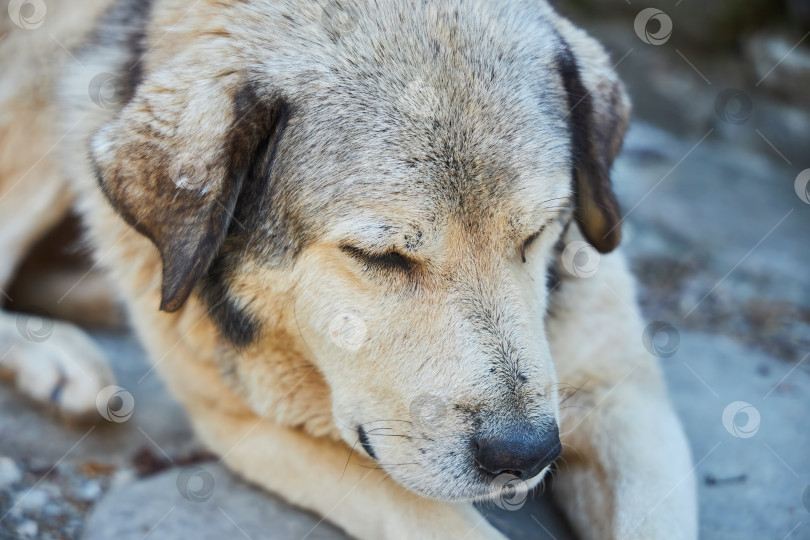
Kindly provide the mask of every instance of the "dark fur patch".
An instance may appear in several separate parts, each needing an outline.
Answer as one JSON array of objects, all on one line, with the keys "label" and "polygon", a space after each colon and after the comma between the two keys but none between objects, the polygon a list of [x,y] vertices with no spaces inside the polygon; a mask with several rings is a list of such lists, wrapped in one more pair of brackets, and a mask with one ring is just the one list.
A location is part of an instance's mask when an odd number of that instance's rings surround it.
[{"label": "dark fur patch", "polygon": [[546,280],[546,285],[550,295],[560,291],[564,278],[564,273],[561,268],[562,260],[562,255],[566,247],[566,243],[565,239],[572,222],[571,217],[567,214],[561,218],[567,220],[563,228],[563,230],[553,249],[553,257],[547,269]]},{"label": "dark fur patch", "polygon": [[220,256],[214,262],[207,275],[201,280],[198,289],[201,299],[207,304],[209,313],[224,337],[237,347],[241,348],[247,346],[255,340],[260,330],[260,323],[248,310],[240,306],[230,293],[230,288],[227,276],[230,266],[228,257]]},{"label": "dark fur patch", "polygon": [[[291,112],[290,106],[281,100],[271,111],[271,115],[262,120],[270,123],[273,127],[253,155],[249,170],[243,182],[242,188],[234,209],[234,219],[228,232],[230,238],[240,238],[247,240],[243,236],[260,228],[269,216],[265,215],[269,209],[269,196],[272,184],[271,176],[277,156],[280,140],[289,120]],[[235,95],[234,104],[239,116],[246,115],[252,106],[250,92],[246,91]],[[256,116],[261,117],[264,111],[255,111]]]},{"label": "dark fur patch", "polygon": [[[147,51],[145,42],[147,23],[151,16],[153,0],[141,0],[140,2],[128,3],[131,7],[138,22],[135,26],[136,31],[129,35],[127,45],[128,49],[136,60],[129,66],[129,70],[131,77],[133,93],[143,77],[143,58]],[[127,22],[131,25],[132,23],[131,17]]]},{"label": "dark fur patch", "polygon": [[[269,189],[269,178],[277,151],[278,144],[289,117],[289,108],[283,101],[273,108],[270,117],[263,116],[264,109],[254,112],[257,99],[249,87],[234,95],[234,106],[237,120],[236,124],[245,123],[246,135],[253,131],[249,124],[258,120],[247,120],[246,115],[255,114],[260,119],[271,123],[274,127],[259,144],[253,155],[249,157],[248,172],[242,181],[241,189],[235,205],[227,236],[222,248],[199,286],[199,294],[208,307],[210,314],[225,337],[237,347],[244,347],[255,340],[260,330],[260,322],[245,308],[240,306],[230,293],[229,275],[238,265],[249,241],[252,229],[258,225],[254,221],[264,213],[262,205]],[[239,151],[232,153],[234,160],[240,159]],[[233,166],[240,166],[237,160]]]},{"label": "dark fur patch", "polygon": [[[300,193],[300,185],[289,180],[290,171],[284,167],[296,162],[297,156],[284,156],[284,152],[301,144],[301,140],[284,144],[285,134],[295,115],[295,108],[283,101],[276,107],[272,121],[275,126],[264,152],[260,154],[242,192],[235,211],[235,220],[229,233],[228,243],[268,265],[291,263],[313,238],[312,230],[304,224],[317,220],[317,213],[319,209],[300,205],[298,197]],[[246,233],[242,235],[237,234],[240,229]]]},{"label": "dark fur patch", "polygon": [[[569,108],[568,116],[571,141],[573,168],[573,186],[577,203],[576,218],[584,235],[597,250],[604,253],[611,251],[619,244],[621,235],[619,207],[612,190],[609,173],[610,161],[608,149],[612,143],[609,139],[615,133],[605,134],[596,129],[595,109],[592,96],[583,83],[580,74],[580,68],[568,44],[559,36],[563,49],[557,54],[556,63],[566,92]],[[609,111],[602,111],[603,116],[614,115]]]},{"label": "dark fur patch", "polygon": [[83,56],[93,49],[101,48],[128,51],[128,57],[120,71],[116,72],[120,86],[116,84],[116,90],[124,93],[116,97],[122,105],[127,103],[132,97],[143,76],[143,57],[146,52],[146,47],[145,43],[147,26],[151,16],[153,0],[141,0],[134,2],[114,2],[101,17],[88,41],[77,50],[76,56]]},{"label": "dark fur patch", "polygon": [[547,289],[550,295],[551,294],[558,291],[558,289],[561,284],[561,277],[559,269],[559,259],[554,259],[547,269],[546,282]]},{"label": "dark fur patch", "polygon": [[564,49],[556,56],[557,67],[562,79],[566,93],[569,109],[568,114],[573,164],[572,177],[575,198],[579,198],[581,174],[591,176],[597,172],[593,170],[596,166],[591,158],[590,139],[592,130],[591,121],[593,106],[591,98],[581,79],[578,65],[569,46],[564,43]]},{"label": "dark fur patch", "polygon": [[233,95],[234,119],[222,138],[222,147],[217,153],[206,157],[222,178],[209,178],[209,190],[204,192],[190,189],[165,189],[173,184],[168,167],[173,157],[170,147],[179,153],[187,142],[158,135],[151,131],[152,118],[141,116],[129,121],[117,120],[114,135],[106,135],[116,147],[113,159],[106,157],[106,169],[99,165],[96,156],[92,156],[102,190],[113,206],[130,225],[153,242],[159,249],[163,265],[162,295],[160,309],[171,312],[180,308],[217,256],[231,226],[239,199],[250,200],[253,194],[243,197],[244,188],[257,189],[256,183],[250,181],[259,173],[259,180],[267,178],[267,162],[272,160],[272,141],[277,139],[279,120],[287,109],[281,102],[262,98],[248,82]]}]

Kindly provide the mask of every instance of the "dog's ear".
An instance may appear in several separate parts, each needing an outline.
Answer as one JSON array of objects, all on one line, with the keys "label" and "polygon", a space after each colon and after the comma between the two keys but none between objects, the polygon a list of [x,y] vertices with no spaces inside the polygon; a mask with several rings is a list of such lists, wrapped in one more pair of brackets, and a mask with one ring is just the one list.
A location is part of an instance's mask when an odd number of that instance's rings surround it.
[{"label": "dog's ear", "polygon": [[571,130],[574,184],[577,206],[575,216],[586,239],[600,252],[607,253],[616,248],[621,241],[621,211],[611,185],[610,172],[614,159],[620,151],[628,124],[630,109],[629,100],[623,86],[612,68],[608,57],[601,45],[565,20],[557,21],[563,47],[556,60],[566,91],[569,109],[567,113]]},{"label": "dog's ear", "polygon": [[156,73],[141,83],[133,97],[114,120],[100,128],[91,139],[90,152],[101,188],[116,211],[136,230],[150,239],[158,248],[162,261],[161,310],[172,312],[180,308],[211,264],[227,233],[240,190],[259,150],[278,138],[284,106],[279,100],[259,96],[240,74],[229,71],[207,75],[191,69],[174,69]]}]

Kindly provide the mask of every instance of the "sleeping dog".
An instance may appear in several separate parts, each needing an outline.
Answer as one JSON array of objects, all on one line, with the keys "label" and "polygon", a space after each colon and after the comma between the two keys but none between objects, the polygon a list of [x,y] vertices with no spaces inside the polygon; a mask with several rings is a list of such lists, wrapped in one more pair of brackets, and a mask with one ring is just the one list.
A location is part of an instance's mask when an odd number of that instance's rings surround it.
[{"label": "sleeping dog", "polygon": [[[309,0],[79,0],[69,3],[33,1],[3,22],[2,59],[8,67],[0,97],[0,287],[35,240],[72,207],[81,214],[98,264],[107,271],[153,364],[187,410],[201,439],[237,473],[289,501],[318,513],[358,538],[500,538],[500,534],[478,515],[471,501],[498,497],[504,487],[528,489],[540,483],[561,453],[553,494],[582,538],[696,538],[695,489],[688,444],[668,399],[657,364],[642,345],[643,324],[636,306],[633,280],[619,251],[622,219],[608,176],[628,125],[629,101],[602,47],[540,0]],[[61,321],[50,340],[40,343],[15,339],[13,316],[0,314],[0,333],[16,347],[5,363],[23,391],[78,416],[95,409],[98,392],[112,382],[102,354],[80,330]],[[364,466],[344,467],[351,450]]]}]

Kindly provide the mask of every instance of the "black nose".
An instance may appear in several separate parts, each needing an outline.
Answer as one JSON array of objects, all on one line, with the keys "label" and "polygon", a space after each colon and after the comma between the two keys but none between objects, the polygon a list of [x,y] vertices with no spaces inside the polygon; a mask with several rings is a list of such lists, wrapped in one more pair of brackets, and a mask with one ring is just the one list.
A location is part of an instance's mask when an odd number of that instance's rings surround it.
[{"label": "black nose", "polygon": [[557,424],[534,427],[527,423],[517,423],[498,430],[494,436],[489,435],[475,439],[474,456],[476,463],[483,469],[494,475],[509,473],[523,479],[533,478],[561,454],[561,445]]}]

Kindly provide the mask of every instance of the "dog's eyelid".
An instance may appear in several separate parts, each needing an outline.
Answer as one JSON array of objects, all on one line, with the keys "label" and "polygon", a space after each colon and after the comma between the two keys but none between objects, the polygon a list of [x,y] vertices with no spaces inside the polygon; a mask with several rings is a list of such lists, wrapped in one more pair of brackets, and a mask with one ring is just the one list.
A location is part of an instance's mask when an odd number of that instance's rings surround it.
[{"label": "dog's eyelid", "polygon": [[521,258],[523,263],[526,263],[526,253],[532,244],[541,234],[546,228],[545,224],[537,231],[528,237],[524,242],[521,247]]},{"label": "dog's eyelid", "polygon": [[569,207],[565,207],[565,208],[557,210],[557,212],[551,217],[535,232],[526,238],[521,246],[521,258],[523,263],[527,262],[526,253],[532,244],[552,225],[566,222],[573,212]]},{"label": "dog's eyelid", "polygon": [[410,271],[417,262],[401,253],[395,249],[390,249],[381,253],[375,253],[347,244],[342,244],[339,248],[352,257],[364,263],[371,265],[406,271]]}]

